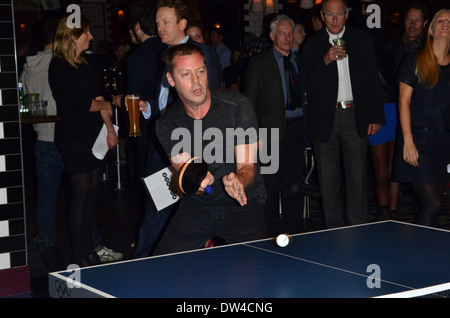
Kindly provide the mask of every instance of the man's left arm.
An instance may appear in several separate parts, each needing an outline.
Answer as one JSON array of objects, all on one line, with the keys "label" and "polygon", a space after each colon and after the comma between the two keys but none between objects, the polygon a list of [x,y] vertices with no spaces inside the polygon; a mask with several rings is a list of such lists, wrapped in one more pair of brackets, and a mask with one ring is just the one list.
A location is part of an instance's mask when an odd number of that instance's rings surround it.
[{"label": "man's left arm", "polygon": [[238,201],[241,206],[246,205],[247,203],[247,199],[245,189],[253,183],[255,178],[255,165],[257,153],[257,143],[252,143],[250,144],[244,144],[235,146],[236,172],[225,175],[222,179],[225,190],[230,196]]}]

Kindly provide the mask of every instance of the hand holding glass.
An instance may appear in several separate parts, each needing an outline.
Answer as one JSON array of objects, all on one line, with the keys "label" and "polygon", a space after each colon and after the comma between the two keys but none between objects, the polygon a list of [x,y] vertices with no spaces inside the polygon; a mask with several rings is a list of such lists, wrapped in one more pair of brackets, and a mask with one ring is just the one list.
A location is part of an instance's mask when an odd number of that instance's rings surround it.
[{"label": "hand holding glass", "polygon": [[[345,52],[345,41],[341,38],[337,37],[339,38],[333,39],[333,42],[336,47],[337,46],[342,47],[342,48]],[[346,56],[346,54],[342,55],[337,55],[338,58],[345,58]]]}]

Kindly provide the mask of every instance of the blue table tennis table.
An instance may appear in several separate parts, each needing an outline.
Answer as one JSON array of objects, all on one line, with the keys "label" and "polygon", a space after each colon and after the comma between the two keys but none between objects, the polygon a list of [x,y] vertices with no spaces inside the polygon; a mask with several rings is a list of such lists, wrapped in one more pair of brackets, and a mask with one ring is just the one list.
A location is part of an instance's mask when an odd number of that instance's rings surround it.
[{"label": "blue table tennis table", "polygon": [[149,298],[208,298],[212,299],[235,298],[332,298],[413,297],[448,297],[450,288],[450,231],[425,227],[396,221],[384,221],[352,226],[292,235],[289,245],[283,248],[276,245],[273,239],[268,239],[145,258],[89,267],[78,270],[66,270],[49,274],[49,293],[51,297],[74,297]]}]

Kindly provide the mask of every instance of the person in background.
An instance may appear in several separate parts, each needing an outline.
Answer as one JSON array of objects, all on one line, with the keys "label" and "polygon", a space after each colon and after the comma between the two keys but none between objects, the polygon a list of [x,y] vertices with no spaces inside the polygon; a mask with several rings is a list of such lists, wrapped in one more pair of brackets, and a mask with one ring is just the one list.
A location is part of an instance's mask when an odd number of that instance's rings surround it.
[{"label": "person in background", "polygon": [[322,20],[321,13],[321,4],[317,4],[312,11],[310,18],[308,22],[308,27],[307,34],[308,34],[307,38],[320,31],[324,26],[324,21]]},{"label": "person in background", "polygon": [[129,44],[125,42],[118,42],[113,45],[113,47],[112,51],[114,56],[113,60],[113,64],[117,66],[121,66],[126,63],[125,62],[127,54],[130,48]]},{"label": "person in background", "polygon": [[[36,169],[38,180],[38,203],[36,213],[37,236],[31,241],[35,246],[44,247],[49,247],[56,246],[55,207],[60,185],[61,177],[65,169],[64,163],[59,150],[54,141],[54,137],[55,123],[41,123],[33,125],[37,138],[35,147]],[[51,91],[48,80],[48,71],[51,60],[53,56],[53,43],[58,20],[51,20],[45,25],[44,32],[44,49],[35,56],[28,56],[21,78],[24,84],[24,89],[26,93],[39,93],[40,99],[47,102],[46,115],[57,115],[56,104]],[[106,247],[102,245],[101,238],[96,224],[94,224],[93,244],[94,250],[100,256],[100,262],[104,263],[122,259],[123,254]]]},{"label": "person in background", "polygon": [[450,91],[449,87],[450,79],[450,9],[443,9],[436,13],[431,22],[425,37],[425,44],[418,54],[407,54],[399,72],[399,116],[401,129],[398,135],[397,151],[394,166],[394,180],[399,182],[410,183],[418,199],[420,205],[415,222],[422,225],[439,227],[439,217],[442,207],[443,193],[446,185],[450,180],[450,175],[447,171],[450,155]]},{"label": "person in background", "polygon": [[[156,99],[158,78],[158,71],[162,65],[161,56],[162,52],[167,48],[166,44],[162,43],[157,34],[157,30],[155,22],[156,7],[153,1],[140,0],[135,2],[131,5],[129,15],[131,27],[130,32],[130,38],[139,44],[127,59],[127,94],[137,94],[143,100],[151,100]],[[140,117],[141,137],[127,137],[126,142],[127,162],[126,166],[127,172],[130,177],[130,182],[129,189],[133,192],[143,189],[140,179],[146,175],[147,171],[146,167],[148,156],[153,156],[151,151],[149,155],[149,146],[153,144],[156,137],[148,120],[142,114]],[[158,233],[150,231],[140,231],[132,253],[132,258],[136,258],[149,256],[157,238]],[[145,191],[137,191],[145,196],[145,206],[153,207],[153,204],[147,196]],[[162,216],[152,210],[151,215],[157,218]],[[157,222],[153,222],[154,226],[158,226]],[[123,98],[119,101],[123,102]]]},{"label": "person in background", "polygon": [[394,57],[395,66],[395,70],[398,71],[405,56],[408,53],[418,52],[422,48],[424,40],[424,31],[428,22],[428,13],[423,1],[414,1],[407,6],[405,10],[404,23],[403,21],[404,30],[400,38],[389,42],[387,45]]},{"label": "person in background", "polygon": [[[113,58],[111,48],[111,43],[106,40],[100,40],[97,44],[97,50],[86,50],[85,54],[85,58],[97,78],[101,78],[103,74],[103,70],[109,70],[113,62]],[[92,46],[92,41],[90,45]]]},{"label": "person in background", "polygon": [[223,87],[227,88],[231,88],[239,91],[239,87],[238,82],[235,82],[233,77],[236,72],[235,67],[237,66],[237,62],[241,59],[241,50],[236,48],[234,48],[231,53],[230,61],[230,65],[223,69],[223,79],[224,83]]},{"label": "person in background", "polygon": [[72,261],[80,266],[96,265],[100,262],[99,256],[93,249],[93,230],[95,222],[97,197],[101,179],[101,172],[100,168],[103,162],[92,155],[92,147],[104,124],[107,131],[106,142],[109,149],[113,149],[118,144],[118,139],[112,123],[112,104],[104,99],[100,80],[95,77],[94,73],[88,66],[83,54],[89,47],[90,42],[93,38],[89,26],[89,21],[82,15],[79,28],[69,28],[67,19],[71,16],[66,16],[59,21],[56,31],[53,50],[54,55],[50,63],[48,75],[49,83],[57,108],[57,114],[63,119],[55,124],[55,142],[61,153],[69,178],[72,189],[72,199],[69,214],[69,226],[72,245]]},{"label": "person in background", "polygon": [[294,40],[292,49],[293,53],[297,56],[301,56],[300,48],[301,46],[304,42],[307,35],[306,31],[305,30],[305,25],[301,22],[295,22],[294,35]]},{"label": "person in background", "polygon": [[367,18],[369,14],[364,8],[360,17],[354,25],[368,34],[372,39],[377,60],[384,106],[385,120],[386,124],[374,135],[369,135],[369,146],[373,167],[375,192],[378,204],[377,213],[377,220],[380,221],[396,218],[400,194],[400,183],[392,181],[392,169],[395,150],[396,137],[398,125],[398,85],[395,74],[395,63],[392,54],[386,46],[385,35],[384,29],[380,28],[369,28],[367,25]]},{"label": "person in background", "polygon": [[[346,0],[324,0],[322,4],[322,18],[326,26],[309,38],[303,46],[301,64],[300,68],[303,82],[309,99],[307,136],[311,139],[318,170],[318,179],[321,201],[327,228],[331,228],[368,222],[368,188],[367,183],[368,149],[368,135],[376,134],[385,121],[379,74],[375,52],[372,41],[365,32],[347,25],[348,11]],[[334,45],[333,40],[339,37],[345,41],[345,47]],[[346,199],[344,205],[341,195],[341,185],[345,183],[345,193]],[[346,177],[342,177],[342,169]]]},{"label": "person in background", "polygon": [[188,25],[186,29],[186,34],[193,40],[197,42],[205,44],[207,41],[206,33],[202,22],[198,20],[195,20],[188,22]]},{"label": "person in background", "polygon": [[252,33],[246,33],[243,38],[243,42],[238,54],[234,55],[236,56],[239,55],[239,58],[231,65],[229,70],[224,69],[225,86],[240,92],[244,92],[245,82],[245,75],[249,59],[249,48],[251,43],[257,39],[256,35]]},{"label": "person in background", "polygon": [[261,33],[258,38],[254,40],[249,44],[248,55],[250,57],[254,56],[272,47],[273,44],[271,39],[270,38],[270,24],[273,19],[277,16],[277,13],[271,13],[269,14],[264,16],[262,20],[263,28]]},{"label": "person in background", "polygon": [[[264,181],[267,191],[267,201],[264,207],[267,228],[269,236],[275,236],[282,233],[299,233],[301,224],[301,219],[303,171],[305,140],[305,132],[303,112],[300,91],[298,62],[295,55],[291,51],[294,40],[294,22],[285,15],[277,15],[270,24],[270,37],[273,42],[272,48],[250,58],[247,68],[244,94],[251,100],[257,116],[259,127],[272,131],[274,129],[278,130],[278,138],[272,138],[272,135],[263,141],[263,146],[272,149],[272,145],[276,144],[279,155],[279,169],[275,173],[263,174]],[[282,217],[280,223],[280,200]]]},{"label": "person in background", "polygon": [[232,52],[230,48],[226,46],[224,42],[225,32],[222,28],[213,28],[210,33],[210,38],[211,46],[214,47],[219,57],[220,62],[222,67],[222,71],[231,64],[231,56]]},{"label": "person in background", "polygon": [[[32,241],[38,246],[51,246],[56,245],[55,208],[60,185],[61,177],[65,169],[63,160],[59,151],[54,141],[54,135],[55,123],[40,123],[33,125],[37,138],[34,151],[35,157],[36,170],[38,181],[38,200],[36,212],[36,223],[37,235]],[[44,26],[44,48],[36,55],[27,57],[21,77],[24,87],[25,94],[38,93],[41,100],[47,101],[47,115],[57,115],[56,105],[48,81],[48,71],[50,62],[53,56],[53,42],[58,20],[51,20]]]},{"label": "person in background", "polygon": [[[157,73],[161,63],[160,56],[167,46],[161,42],[157,34],[156,26],[154,21],[155,17],[155,6],[150,5],[150,2],[145,0],[134,1],[130,8],[129,17],[131,26],[130,31],[130,38],[138,43],[137,47],[134,50],[128,57],[126,63],[127,86],[125,94],[135,94],[144,100],[149,100],[155,97],[156,91]],[[148,122],[141,114],[140,119],[140,125],[142,133],[140,137],[126,137],[126,154],[127,158],[126,167],[127,174],[129,178],[128,187],[129,191],[133,193],[142,189],[141,178],[144,177],[149,145],[152,139],[148,125]],[[117,106],[124,106],[124,100],[123,96],[119,96],[112,102]]]}]

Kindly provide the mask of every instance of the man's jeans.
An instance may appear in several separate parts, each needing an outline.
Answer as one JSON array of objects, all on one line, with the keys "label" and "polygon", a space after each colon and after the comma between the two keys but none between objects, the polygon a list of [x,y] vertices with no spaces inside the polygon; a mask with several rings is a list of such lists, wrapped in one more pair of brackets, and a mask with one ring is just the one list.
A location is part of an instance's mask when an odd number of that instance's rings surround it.
[{"label": "man's jeans", "polygon": [[55,218],[55,209],[60,183],[61,176],[65,168],[61,155],[54,142],[46,142],[37,140],[35,146],[36,168],[38,180],[38,201],[36,214],[37,232],[41,239],[49,241],[49,243],[55,243],[56,239]]}]

